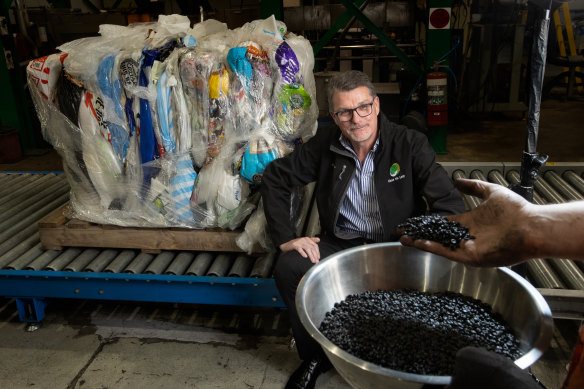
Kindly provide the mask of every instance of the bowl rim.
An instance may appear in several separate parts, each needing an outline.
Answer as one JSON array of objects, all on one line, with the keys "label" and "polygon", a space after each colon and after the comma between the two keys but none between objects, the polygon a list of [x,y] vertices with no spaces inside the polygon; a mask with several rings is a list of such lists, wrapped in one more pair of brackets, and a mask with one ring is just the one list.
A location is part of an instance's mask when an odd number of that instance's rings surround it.
[{"label": "bowl rim", "polygon": [[[398,246],[408,250],[419,250],[413,247],[405,246],[398,242],[382,242],[358,246],[339,251],[323,259],[309,269],[300,282],[296,291],[295,302],[300,320],[306,330],[322,346],[325,353],[331,353],[345,362],[370,372],[384,375],[398,380],[402,380],[425,384],[438,385],[447,385],[451,383],[453,376],[445,376],[414,374],[388,368],[369,362],[354,356],[337,346],[322,334],[303,309],[300,309],[306,290],[305,285],[323,270],[326,262],[333,260],[342,255],[348,256],[352,253],[361,251],[365,249],[373,249]],[[513,362],[520,368],[525,369],[541,357],[550,344],[553,330],[553,319],[549,306],[539,291],[529,282],[511,269],[504,267],[495,267],[496,271],[500,271],[513,279],[533,297],[535,304],[541,312],[540,329],[538,338],[534,345],[524,354]],[[467,268],[476,268],[465,264],[453,261],[438,255],[424,251],[424,253],[445,259],[451,262],[456,266],[463,266]]]}]

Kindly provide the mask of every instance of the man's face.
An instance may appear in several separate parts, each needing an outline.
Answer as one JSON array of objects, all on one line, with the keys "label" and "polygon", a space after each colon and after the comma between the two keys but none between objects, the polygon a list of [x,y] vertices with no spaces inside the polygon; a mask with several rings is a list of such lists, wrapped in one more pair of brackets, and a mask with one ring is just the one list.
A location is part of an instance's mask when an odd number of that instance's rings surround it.
[{"label": "man's face", "polygon": [[[372,98],[367,87],[363,86],[349,91],[339,91],[334,94],[332,100],[334,110],[332,114],[334,120],[341,130],[345,137],[349,139],[354,146],[358,144],[367,144],[372,146],[377,137],[378,125],[379,103],[378,97]],[[357,112],[353,111],[351,117],[348,121],[342,121],[335,112],[354,109],[360,107],[364,107],[372,103],[371,114],[367,116],[361,117]],[[364,111],[361,108],[359,112]]]}]

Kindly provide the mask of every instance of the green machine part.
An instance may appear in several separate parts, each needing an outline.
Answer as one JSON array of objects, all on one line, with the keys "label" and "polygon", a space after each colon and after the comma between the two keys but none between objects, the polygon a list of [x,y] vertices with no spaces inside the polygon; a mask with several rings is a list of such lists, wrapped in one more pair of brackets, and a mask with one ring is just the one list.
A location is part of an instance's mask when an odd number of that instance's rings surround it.
[{"label": "green machine part", "polygon": [[413,61],[389,38],[385,35],[383,31],[376,26],[359,8],[364,2],[364,0],[341,0],[341,4],[347,9],[334,24],[316,44],[313,48],[315,57],[319,52],[349,20],[353,16],[358,20],[372,33],[379,39],[381,43],[403,63],[408,70],[417,75],[422,74],[419,66]]},{"label": "green machine part", "polygon": [[[427,18],[426,43],[426,67],[429,72],[433,71],[435,61],[441,61],[440,65],[445,66],[449,66],[449,59],[446,54],[450,51],[451,45],[451,38],[450,19],[447,28],[431,28],[431,12],[438,8],[446,10],[450,13],[452,8],[452,0],[428,0],[427,5]],[[434,150],[438,154],[447,154],[447,137],[448,125],[439,125],[437,126],[429,126],[428,137],[430,143]],[[438,24],[443,23],[444,19],[438,22]]]},{"label": "green machine part", "polygon": [[26,151],[37,147],[34,135],[32,123],[30,117],[29,103],[26,97],[24,86],[24,78],[19,65],[19,59],[17,54],[9,21],[9,11],[12,0],[3,0],[0,4],[0,17],[2,26],[2,30],[0,44],[0,54],[2,57],[0,60],[0,83],[3,87],[0,103],[0,123],[4,129],[13,129],[18,131],[21,146]]}]

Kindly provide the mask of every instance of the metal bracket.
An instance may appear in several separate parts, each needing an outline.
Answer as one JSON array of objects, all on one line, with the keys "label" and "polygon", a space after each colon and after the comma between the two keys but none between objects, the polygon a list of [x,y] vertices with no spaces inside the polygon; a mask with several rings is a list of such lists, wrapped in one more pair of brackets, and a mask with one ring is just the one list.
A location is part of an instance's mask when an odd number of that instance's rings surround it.
[{"label": "metal bracket", "polygon": [[561,319],[584,320],[584,291],[580,290],[548,289],[544,288],[537,288],[549,305],[552,312],[552,316],[555,318]]},{"label": "metal bracket", "polygon": [[45,308],[48,304],[47,300],[36,298],[15,298],[19,315],[19,318],[21,322],[37,323],[41,322],[45,316]]},{"label": "metal bracket", "polygon": [[521,179],[520,183],[511,185],[510,189],[517,193],[530,202],[533,202],[533,194],[534,184],[539,173],[540,168],[544,165],[548,158],[548,155],[536,153],[529,153],[524,150],[522,158],[521,169],[520,175]]}]

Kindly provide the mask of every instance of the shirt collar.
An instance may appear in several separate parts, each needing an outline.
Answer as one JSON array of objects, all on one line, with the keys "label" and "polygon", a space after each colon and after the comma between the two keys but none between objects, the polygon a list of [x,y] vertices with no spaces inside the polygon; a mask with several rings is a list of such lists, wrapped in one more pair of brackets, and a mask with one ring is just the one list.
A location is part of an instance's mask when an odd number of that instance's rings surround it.
[{"label": "shirt collar", "polygon": [[[350,141],[341,133],[340,137],[339,138],[340,143],[344,146],[344,148],[351,152],[355,157],[357,155],[356,154],[351,145]],[[372,150],[369,151],[375,153],[378,147],[380,140],[379,133],[376,140],[376,141],[373,146]]]}]

